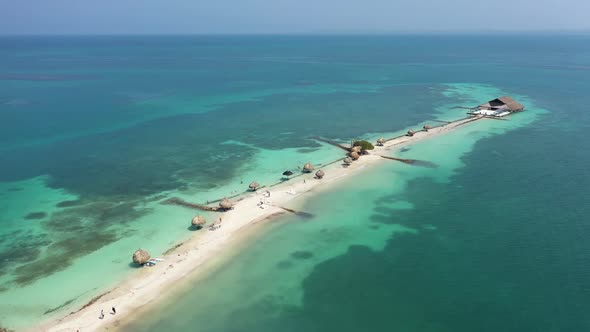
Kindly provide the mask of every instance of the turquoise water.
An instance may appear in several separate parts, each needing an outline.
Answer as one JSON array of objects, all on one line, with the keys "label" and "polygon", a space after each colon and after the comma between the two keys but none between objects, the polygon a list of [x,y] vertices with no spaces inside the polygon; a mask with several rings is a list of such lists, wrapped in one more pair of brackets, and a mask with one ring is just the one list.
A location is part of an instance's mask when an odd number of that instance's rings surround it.
[{"label": "turquoise water", "polygon": [[[213,275],[207,287],[199,287],[149,316],[154,318],[130,326],[129,330],[157,330],[170,325],[186,330],[198,323],[204,330],[347,330],[396,328],[417,331],[508,330],[587,331],[588,255],[585,194],[590,177],[585,167],[590,158],[583,131],[590,125],[583,98],[590,85],[590,44],[587,36],[435,37],[419,36],[359,37],[163,37],[5,38],[0,40],[0,235],[0,326],[19,327],[74,309],[131,271],[128,256],[140,245],[157,255],[186,237],[199,235],[186,229],[195,211],[159,204],[163,198],[176,196],[200,203],[244,190],[248,182],[273,183],[285,169],[294,169],[306,162],[325,163],[339,157],[341,152],[310,139],[317,135],[337,140],[388,135],[429,120],[461,117],[465,112],[452,106],[470,106],[504,93],[518,97],[530,110],[507,121],[486,121],[395,153],[428,160],[440,165],[437,169],[409,168],[388,162],[301,205],[317,217],[304,223],[286,218]],[[190,309],[190,315],[176,314]]]},{"label": "turquoise water", "polygon": [[[281,218],[275,223],[268,226],[269,230],[245,249],[208,275],[206,279],[198,279],[175,291],[158,306],[139,315],[140,321],[124,326],[123,330],[140,331],[158,331],[165,329],[188,331],[198,324],[199,330],[211,331],[344,330],[379,330],[392,326],[406,330],[447,330],[420,317],[411,322],[407,321],[409,309],[404,307],[413,300],[410,293],[421,295],[429,285],[415,284],[397,284],[400,272],[405,270],[430,269],[419,261],[410,262],[402,259],[408,252],[429,252],[441,241],[448,244],[440,230],[445,219],[437,215],[417,218],[413,215],[421,207],[409,193],[419,182],[427,182],[429,188],[446,186],[455,172],[464,165],[459,158],[472,149],[475,141],[492,133],[499,133],[521,127],[513,123],[481,122],[458,131],[410,146],[408,151],[394,150],[392,154],[415,158],[427,155],[438,164],[438,168],[416,168],[392,162],[384,162],[351,179],[346,179],[333,188],[318,191],[311,200],[304,202],[300,208],[315,215],[313,219],[304,221],[291,216]],[[424,237],[429,238],[434,243],[401,249],[396,243]],[[527,113],[527,118],[520,118],[519,124],[524,124],[538,116]],[[429,198],[438,202],[444,201],[433,193]],[[432,265],[433,270],[440,264],[448,264],[448,259]],[[399,294],[407,286],[409,294]],[[413,310],[425,310],[416,304]]]}]

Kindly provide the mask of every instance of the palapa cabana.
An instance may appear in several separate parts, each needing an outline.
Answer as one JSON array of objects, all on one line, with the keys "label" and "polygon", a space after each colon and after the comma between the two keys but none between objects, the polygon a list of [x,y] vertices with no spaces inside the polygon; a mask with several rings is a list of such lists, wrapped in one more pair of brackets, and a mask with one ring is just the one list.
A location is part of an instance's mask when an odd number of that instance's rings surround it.
[{"label": "palapa cabana", "polygon": [[409,131],[408,129],[406,136],[413,137],[416,132],[414,130],[410,129]]},{"label": "palapa cabana", "polygon": [[221,211],[230,210],[233,208],[233,204],[229,199],[225,198],[224,198],[219,202],[219,206]]},{"label": "palapa cabana", "polygon": [[379,146],[383,146],[385,144],[386,140],[382,137],[377,140],[377,145]]},{"label": "palapa cabana", "polygon": [[343,159],[343,164],[346,166],[350,165],[351,163],[352,165],[353,160],[349,157],[347,157]]},{"label": "palapa cabana", "polygon": [[307,173],[311,173],[314,169],[314,166],[310,163],[306,163],[303,168],[303,172]]},{"label": "palapa cabana", "polygon": [[362,149],[361,146],[354,146],[349,150],[352,152],[360,153]]},{"label": "palapa cabana", "polygon": [[361,157],[360,156],[357,152],[354,151],[349,154],[349,155],[352,160],[357,160]]},{"label": "palapa cabana", "polygon": [[505,111],[512,112],[518,112],[524,110],[524,106],[521,104],[515,101],[512,97],[508,96],[504,96],[491,100],[489,102],[479,105],[476,109],[483,110]]},{"label": "palapa cabana", "polygon": [[423,128],[426,132],[427,131],[433,128],[431,125],[424,125]]},{"label": "palapa cabana", "polygon": [[321,170],[319,170],[315,173],[315,177],[318,179],[322,179],[325,175],[325,172],[324,171],[320,169]]},{"label": "palapa cabana", "polygon": [[140,248],[133,254],[132,259],[135,264],[143,265],[145,263],[149,260],[151,256],[150,255],[146,250]]},{"label": "palapa cabana", "polygon": [[192,219],[191,224],[194,227],[198,229],[204,226],[206,222],[205,218],[200,215],[197,215]]},{"label": "palapa cabana", "polygon": [[254,191],[255,191],[261,186],[255,181],[253,181],[249,186],[249,190]]}]

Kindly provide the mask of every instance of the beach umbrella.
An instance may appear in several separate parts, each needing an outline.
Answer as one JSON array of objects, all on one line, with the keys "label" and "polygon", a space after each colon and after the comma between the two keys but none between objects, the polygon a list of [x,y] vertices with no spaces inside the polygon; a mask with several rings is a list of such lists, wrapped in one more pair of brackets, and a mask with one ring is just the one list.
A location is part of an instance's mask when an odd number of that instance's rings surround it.
[{"label": "beach umbrella", "polygon": [[303,171],[307,173],[309,173],[314,170],[314,166],[310,163],[306,163],[303,168]]},{"label": "beach umbrella", "polygon": [[224,210],[228,210],[232,209],[233,205],[233,203],[229,200],[227,198],[223,198],[219,203],[220,208]]},{"label": "beach umbrella", "polygon": [[354,151],[350,153],[350,158],[352,158],[352,160],[357,160],[361,157],[360,156],[357,152]]},{"label": "beach umbrella", "polygon": [[383,146],[386,141],[385,140],[383,137],[379,138],[377,141],[377,145],[382,146]]},{"label": "beach umbrella", "polygon": [[285,176],[289,176],[293,175],[293,172],[292,172],[288,170],[287,170],[281,174]]},{"label": "beach umbrella", "polygon": [[323,170],[322,171],[321,169],[317,171],[315,175],[317,177],[315,178],[321,179],[323,178],[325,174]]},{"label": "beach umbrella", "polygon": [[349,157],[345,157],[347,158],[343,159],[343,163],[347,165],[348,165],[352,164],[353,160]]},{"label": "beach umbrella", "polygon": [[258,189],[261,186],[255,181],[254,181],[249,185],[249,189],[254,191]]},{"label": "beach umbrella", "polygon": [[145,250],[140,248],[133,254],[132,258],[133,262],[140,265],[146,263],[150,258],[150,254]]},{"label": "beach umbrella", "polygon": [[206,222],[205,218],[199,215],[198,215],[194,217],[191,222],[191,225],[197,227],[203,226]]}]

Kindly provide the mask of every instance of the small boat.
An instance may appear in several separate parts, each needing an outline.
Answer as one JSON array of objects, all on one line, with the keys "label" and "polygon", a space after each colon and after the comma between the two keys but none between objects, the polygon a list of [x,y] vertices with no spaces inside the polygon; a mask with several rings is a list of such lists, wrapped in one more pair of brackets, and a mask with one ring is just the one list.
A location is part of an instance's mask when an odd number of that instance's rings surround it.
[{"label": "small boat", "polygon": [[155,266],[157,264],[158,260],[158,259],[153,258],[149,260],[145,263],[144,262],[144,266],[150,266],[148,267]]}]

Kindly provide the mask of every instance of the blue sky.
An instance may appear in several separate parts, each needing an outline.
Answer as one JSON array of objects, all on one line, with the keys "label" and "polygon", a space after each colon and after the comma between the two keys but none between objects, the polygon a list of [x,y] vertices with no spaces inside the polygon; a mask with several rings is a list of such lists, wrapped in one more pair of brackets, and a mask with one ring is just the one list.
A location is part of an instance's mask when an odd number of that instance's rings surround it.
[{"label": "blue sky", "polygon": [[373,33],[450,31],[465,32],[492,31],[539,31],[590,30],[590,0],[209,0],[0,0],[0,34],[155,34],[266,33]]}]

